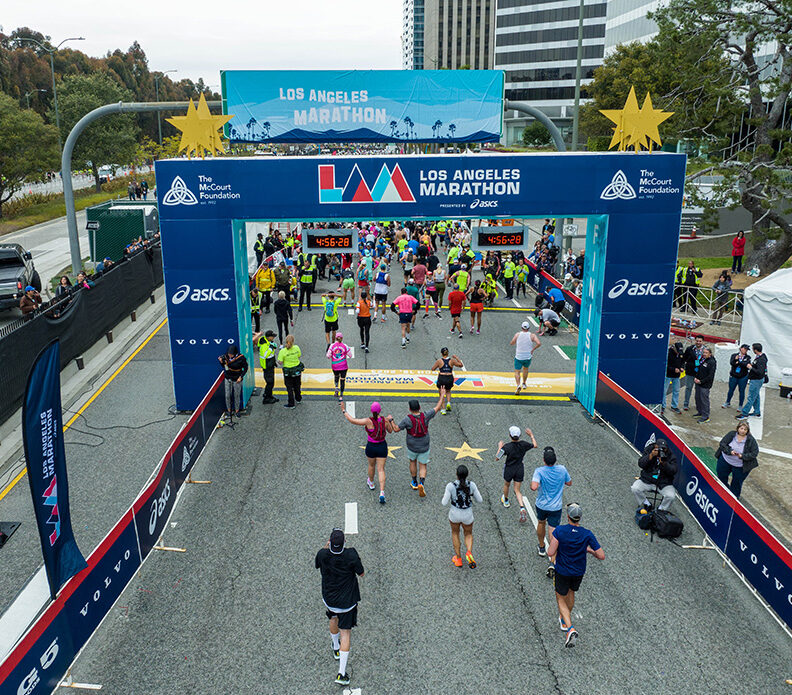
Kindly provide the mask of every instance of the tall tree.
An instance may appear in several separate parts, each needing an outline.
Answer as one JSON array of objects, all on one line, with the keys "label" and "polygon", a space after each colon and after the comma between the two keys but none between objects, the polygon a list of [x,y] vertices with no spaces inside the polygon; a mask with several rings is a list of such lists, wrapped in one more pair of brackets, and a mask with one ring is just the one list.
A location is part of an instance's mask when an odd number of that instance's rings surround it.
[{"label": "tall tree", "polygon": [[[736,137],[725,143],[715,134],[703,133],[701,139],[708,143],[712,166],[693,175],[698,176],[713,171],[724,175],[718,193],[733,205],[741,205],[751,213],[755,244],[747,259],[748,266],[757,265],[765,274],[774,271],[792,256],[792,223],[788,220],[789,202],[792,197],[792,178],[789,173],[792,162],[792,147],[787,104],[792,86],[792,6],[788,0],[750,0],[736,4],[731,0],[670,0],[669,4],[653,15],[659,26],[658,42],[668,48],[673,40],[685,45],[695,42],[708,47],[704,59],[727,62],[726,69],[716,73],[718,79],[727,79],[729,93],[742,100],[749,109],[746,129],[737,128]],[[679,94],[683,99],[693,92],[690,86]],[[707,91],[710,85],[705,81],[698,89]]]},{"label": "tall tree", "polygon": [[46,125],[38,114],[31,110],[21,110],[13,98],[0,92],[0,217],[2,217],[2,205],[9,200],[14,193],[21,189],[25,181],[45,171],[56,169],[58,163],[57,130],[52,126]]},{"label": "tall tree", "polygon": [[[99,167],[110,164],[128,164],[134,160],[137,146],[137,127],[133,116],[125,114],[102,117],[93,123],[81,134],[74,151],[74,160],[81,166],[90,166],[97,191],[101,190],[99,178]],[[59,104],[62,135],[64,141],[73,127],[85,114],[102,105],[132,100],[132,95],[105,73],[96,73],[91,75],[77,75],[65,78],[59,88]]]}]

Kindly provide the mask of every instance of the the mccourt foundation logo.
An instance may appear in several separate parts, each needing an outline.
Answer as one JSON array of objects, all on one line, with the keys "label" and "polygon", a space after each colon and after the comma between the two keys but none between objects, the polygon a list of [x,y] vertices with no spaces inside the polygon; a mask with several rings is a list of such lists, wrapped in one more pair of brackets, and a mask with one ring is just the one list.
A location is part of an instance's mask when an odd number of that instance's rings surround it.
[{"label": "the mccourt foundation logo", "polygon": [[169,206],[182,205],[195,205],[199,203],[193,192],[188,189],[184,181],[180,176],[176,176],[173,181],[170,188],[163,198],[162,203]]},{"label": "the mccourt foundation logo", "polygon": [[319,203],[377,202],[400,203],[415,203],[415,198],[397,162],[391,171],[384,163],[373,186],[369,186],[363,176],[357,164],[354,165],[344,185],[340,187],[336,186],[336,164],[324,165],[319,165],[318,169],[319,179]]},{"label": "the mccourt foundation logo", "polygon": [[629,182],[625,174],[622,170],[618,170],[614,175],[611,181],[603,190],[600,196],[601,200],[614,200],[618,199],[625,200],[631,200],[637,197],[635,190]]}]

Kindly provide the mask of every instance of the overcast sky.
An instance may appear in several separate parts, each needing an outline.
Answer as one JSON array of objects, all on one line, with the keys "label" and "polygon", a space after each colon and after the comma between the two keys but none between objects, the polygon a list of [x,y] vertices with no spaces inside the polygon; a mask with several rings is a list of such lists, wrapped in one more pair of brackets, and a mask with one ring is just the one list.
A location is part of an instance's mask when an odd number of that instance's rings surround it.
[{"label": "overcast sky", "polygon": [[401,69],[400,43],[402,0],[319,0],[210,2],[206,0],[137,0],[108,5],[92,0],[0,0],[0,25],[6,34],[24,25],[50,36],[55,44],[67,37],[84,36],[87,40],[68,44],[92,56],[102,56],[116,48],[125,50],[137,39],[148,57],[150,70],[179,69],[172,78],[186,77],[196,80],[201,76],[208,85],[219,85],[220,69]]}]

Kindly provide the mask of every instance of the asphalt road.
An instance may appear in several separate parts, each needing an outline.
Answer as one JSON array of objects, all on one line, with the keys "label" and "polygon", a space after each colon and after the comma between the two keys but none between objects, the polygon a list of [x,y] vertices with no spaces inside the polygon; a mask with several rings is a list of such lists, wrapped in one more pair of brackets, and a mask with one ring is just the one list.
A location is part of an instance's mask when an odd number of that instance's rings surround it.
[{"label": "asphalt road", "polygon": [[[310,399],[292,412],[277,405],[264,407],[254,396],[252,413],[233,430],[225,427],[214,436],[194,473],[214,483],[187,488],[164,536],[166,545],[186,547],[187,553],[158,553],[149,559],[76,664],[75,679],[100,684],[107,693],[226,693],[337,693],[335,671],[313,558],[334,525],[344,525],[345,502],[358,503],[359,533],[347,541],[359,551],[366,569],[350,661],[354,687],[364,693],[707,693],[734,692],[785,693],[791,665],[788,637],[712,551],[684,550],[666,541],[653,541],[633,524],[634,500],[629,489],[637,470],[635,454],[612,431],[590,422],[578,404],[462,403],[431,423],[432,457],[424,500],[410,489],[403,447],[388,462],[387,503],[383,508],[365,485],[362,430],[344,421],[333,399]],[[533,428],[540,447],[551,443],[574,480],[565,497],[584,506],[583,524],[595,531],[607,555],[604,562],[592,560],[573,615],[581,637],[575,649],[565,649],[545,560],[536,555],[532,523],[519,524],[516,507],[500,506],[501,466],[492,459],[498,441],[513,423]],[[453,479],[457,455],[446,448],[467,444],[480,450],[481,460],[463,458],[485,498],[475,510],[475,570],[452,567],[447,510],[438,503],[445,483]],[[430,365],[448,327],[435,319],[427,322],[406,351],[397,347],[393,321],[382,326],[368,357],[355,356],[352,368],[394,368]],[[492,312],[485,316],[487,334],[459,341],[459,352],[470,368],[507,370],[516,315]],[[138,372],[132,397],[138,405],[161,402],[166,387],[158,370]],[[308,367],[321,363],[324,342],[318,332],[296,331]],[[550,346],[570,337],[549,338],[534,360],[537,372],[570,367]],[[677,506],[687,525],[680,543],[699,543],[702,536],[692,520]],[[385,412],[405,413],[405,402],[381,398]],[[537,451],[526,456],[529,473],[540,458]],[[342,317],[342,330],[352,333],[353,317]],[[403,435],[390,435],[390,445],[404,447]],[[368,402],[356,401],[356,412],[363,413]]]}]

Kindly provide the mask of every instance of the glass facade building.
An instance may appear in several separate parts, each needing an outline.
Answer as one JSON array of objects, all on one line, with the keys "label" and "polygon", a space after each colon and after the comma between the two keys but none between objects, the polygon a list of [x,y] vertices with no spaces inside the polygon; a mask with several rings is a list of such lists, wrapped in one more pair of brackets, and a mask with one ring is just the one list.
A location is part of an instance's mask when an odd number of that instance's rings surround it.
[{"label": "glass facade building", "polygon": [[404,0],[403,11],[402,47],[403,69],[424,69],[424,10],[425,0]]}]

